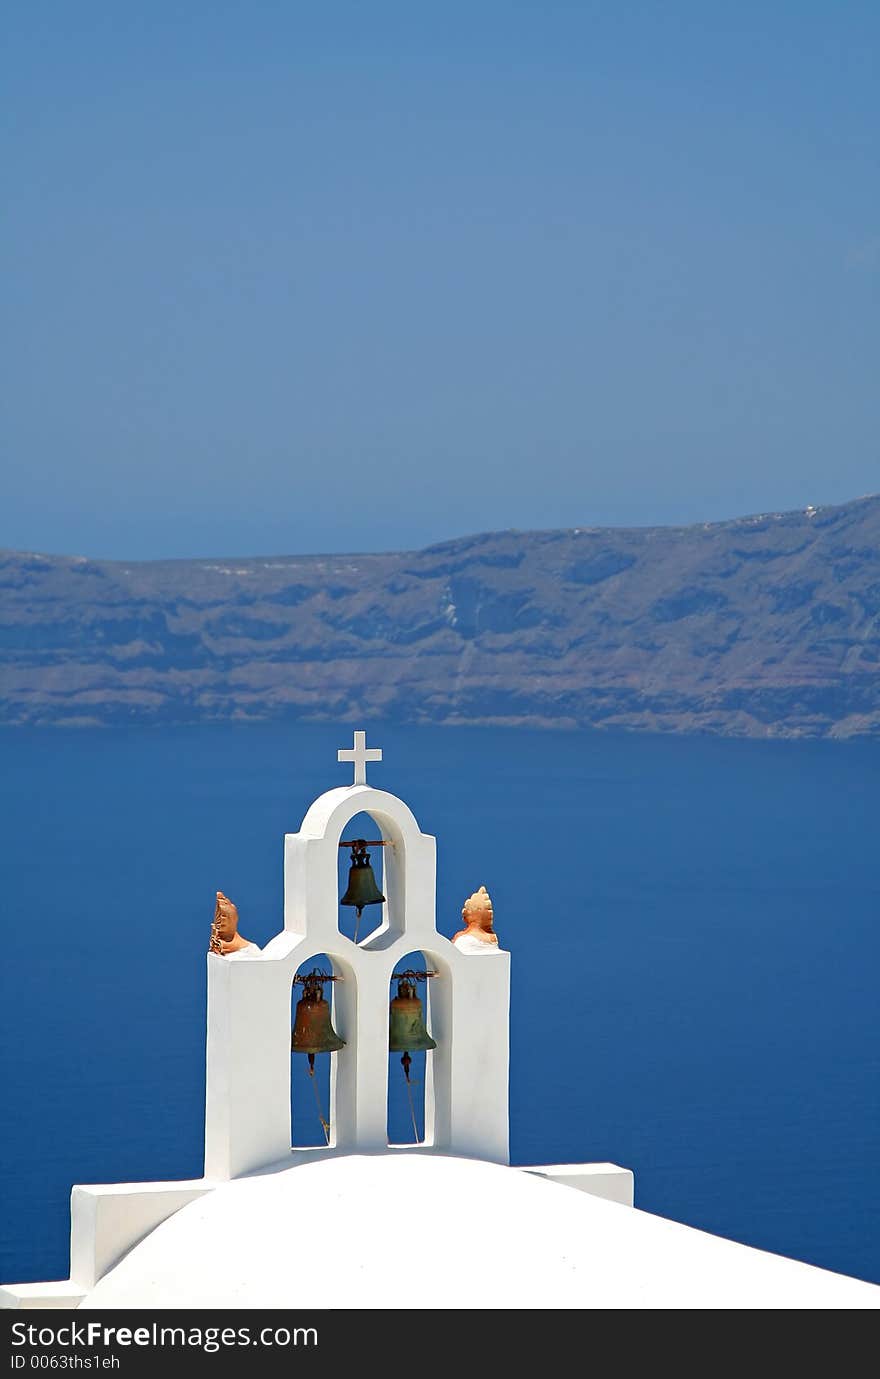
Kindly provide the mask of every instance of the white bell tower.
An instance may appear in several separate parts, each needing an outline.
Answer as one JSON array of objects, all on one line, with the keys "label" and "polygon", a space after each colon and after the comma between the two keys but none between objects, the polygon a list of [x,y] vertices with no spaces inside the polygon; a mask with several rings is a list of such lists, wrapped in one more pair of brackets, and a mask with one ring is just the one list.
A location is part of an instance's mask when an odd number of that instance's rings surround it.
[{"label": "white bell tower", "polygon": [[[392,974],[405,956],[420,949],[435,975],[429,983],[426,1023],[438,1047],[426,1055],[425,1142],[409,1149],[508,1163],[509,953],[494,948],[483,956],[463,953],[436,929],[436,839],[422,832],[405,802],[366,783],[366,762],[381,760],[381,750],[365,748],[365,732],[356,732],[353,749],[339,750],[339,760],[354,763],[354,785],[323,793],[308,810],[299,832],[284,837],[285,890],[283,931],[250,961],[234,962],[208,953],[208,1006],[205,1175],[213,1179],[231,1179],[263,1167],[329,1155],[389,1151],[387,1128],[389,1007]],[[291,1149],[290,1064],[291,988],[296,971],[318,954],[327,954],[333,966],[333,1024],[346,1046],[330,1056],[330,1145],[325,1149]],[[339,931],[338,849],[347,822],[363,811],[380,827],[385,845],[384,902],[381,925],[358,944]]]}]

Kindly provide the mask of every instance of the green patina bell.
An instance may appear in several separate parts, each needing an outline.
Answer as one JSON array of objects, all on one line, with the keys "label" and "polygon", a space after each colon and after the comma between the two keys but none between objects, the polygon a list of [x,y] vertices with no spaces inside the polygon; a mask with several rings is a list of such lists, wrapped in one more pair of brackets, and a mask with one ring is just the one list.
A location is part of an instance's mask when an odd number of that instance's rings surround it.
[{"label": "green patina bell", "polygon": [[370,857],[364,840],[356,840],[351,845],[352,851],[348,887],[345,894],[340,900],[342,905],[355,907],[359,919],[365,905],[385,902],[385,897],[378,888],[370,862]]},{"label": "green patina bell", "polygon": [[398,983],[398,995],[390,1002],[389,1039],[389,1051],[405,1053],[435,1049],[437,1045],[428,1032],[424,1023],[422,1002],[416,994],[416,982],[404,976]]}]

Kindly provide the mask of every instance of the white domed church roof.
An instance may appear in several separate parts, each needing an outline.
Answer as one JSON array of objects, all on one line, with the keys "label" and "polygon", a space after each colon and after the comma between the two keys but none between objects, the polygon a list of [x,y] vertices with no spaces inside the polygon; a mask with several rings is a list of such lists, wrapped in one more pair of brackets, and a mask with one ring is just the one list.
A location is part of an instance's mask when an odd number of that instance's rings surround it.
[{"label": "white domed church roof", "polygon": [[877,1307],[878,1291],[870,1285],[740,1245],[518,1170],[473,1160],[404,1151],[384,1154],[341,1156],[230,1182],[188,1205],[160,1225],[99,1281],[81,1305],[85,1308],[602,1308],[830,1308]]}]

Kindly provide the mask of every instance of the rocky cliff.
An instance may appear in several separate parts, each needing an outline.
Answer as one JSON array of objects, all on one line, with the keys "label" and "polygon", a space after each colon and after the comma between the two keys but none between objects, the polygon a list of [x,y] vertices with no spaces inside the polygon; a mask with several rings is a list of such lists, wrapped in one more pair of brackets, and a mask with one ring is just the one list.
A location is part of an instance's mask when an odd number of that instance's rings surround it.
[{"label": "rocky cliff", "polygon": [[0,723],[100,724],[127,721],[162,723],[281,717],[581,726],[756,736],[880,734],[880,495],[838,506],[680,528],[602,529],[488,533],[412,553],[129,563],[0,552]]}]

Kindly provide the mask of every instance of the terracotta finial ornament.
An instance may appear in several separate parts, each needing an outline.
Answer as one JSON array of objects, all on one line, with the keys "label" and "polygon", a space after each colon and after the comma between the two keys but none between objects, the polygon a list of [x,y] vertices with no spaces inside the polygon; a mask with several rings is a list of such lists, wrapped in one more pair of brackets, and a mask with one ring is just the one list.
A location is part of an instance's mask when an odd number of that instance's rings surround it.
[{"label": "terracotta finial ornament", "polygon": [[209,951],[224,956],[231,955],[246,949],[258,949],[256,945],[247,940],[238,933],[238,913],[236,905],[221,891],[217,891],[214,916],[212,924]]},{"label": "terracotta finial ornament", "polygon": [[463,905],[462,914],[466,928],[457,932],[451,941],[464,951],[475,952],[490,952],[498,948],[498,939],[493,929],[493,912],[492,901],[484,885],[469,897]]}]

